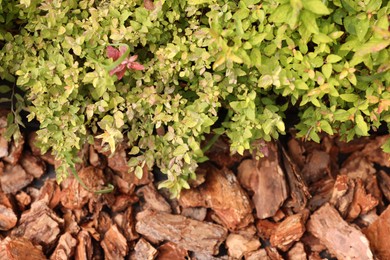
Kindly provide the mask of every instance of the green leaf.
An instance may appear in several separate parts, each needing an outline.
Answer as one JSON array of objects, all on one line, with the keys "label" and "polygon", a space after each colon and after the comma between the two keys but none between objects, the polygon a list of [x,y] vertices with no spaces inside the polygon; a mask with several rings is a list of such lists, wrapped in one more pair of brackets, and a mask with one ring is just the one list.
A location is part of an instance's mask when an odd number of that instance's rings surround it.
[{"label": "green leaf", "polygon": [[358,100],[359,98],[359,96],[355,94],[340,94],[340,98],[348,102],[354,102]]},{"label": "green leaf", "polygon": [[314,141],[315,142],[320,143],[320,138],[319,136],[315,131],[311,130],[309,134],[310,139]]},{"label": "green leaf", "polygon": [[341,60],[343,59],[339,56],[334,54],[331,54],[327,56],[326,61],[328,63],[336,63],[340,61]]},{"label": "green leaf", "polygon": [[332,64],[330,63],[326,63],[328,64],[324,64],[322,67],[322,72],[327,79],[329,79],[332,73],[333,67],[332,69]]},{"label": "green leaf", "polygon": [[317,25],[316,18],[316,16],[312,13],[308,11],[304,10],[301,13],[301,19],[300,19],[307,30],[312,33],[315,34],[319,33],[319,29]]},{"label": "green leaf", "polygon": [[322,1],[318,0],[302,0],[303,7],[307,10],[311,11],[313,13],[320,15],[329,15],[330,13],[329,9],[326,6]]},{"label": "green leaf", "polygon": [[142,167],[138,165],[137,167],[136,165],[135,171],[134,173],[137,178],[140,179],[141,179],[143,175],[143,171]]},{"label": "green leaf", "polygon": [[329,134],[329,135],[333,135],[333,130],[331,126],[328,121],[324,120],[321,120],[320,122],[320,126],[321,130],[322,130]]},{"label": "green leaf", "polygon": [[356,133],[362,136],[368,136],[368,129],[369,131],[367,124],[364,120],[363,116],[359,114],[358,113],[355,117],[356,127]]},{"label": "green leaf", "polygon": [[181,145],[177,147],[176,148],[173,152],[173,156],[181,156],[185,154],[188,150],[188,146],[186,144],[182,144],[184,145]]}]

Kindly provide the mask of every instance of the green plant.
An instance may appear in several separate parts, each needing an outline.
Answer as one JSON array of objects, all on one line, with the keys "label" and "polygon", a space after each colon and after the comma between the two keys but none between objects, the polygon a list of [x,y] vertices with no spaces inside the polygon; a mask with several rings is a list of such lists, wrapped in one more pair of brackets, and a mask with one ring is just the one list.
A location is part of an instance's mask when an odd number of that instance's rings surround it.
[{"label": "green plant", "polygon": [[[51,150],[62,163],[58,171],[58,182],[67,176],[67,168],[75,163],[77,151],[84,142],[92,142],[95,136],[107,144],[113,153],[118,142],[126,140],[131,147],[129,164],[136,175],[142,174],[142,167],[157,165],[168,178],[160,187],[168,187],[175,196],[184,188],[188,188],[188,180],[195,177],[196,164],[206,159],[200,144],[206,133],[226,134],[231,139],[231,151],[241,153],[250,148],[255,140],[276,138],[285,132],[285,111],[293,106],[298,110],[300,121],[296,126],[299,137],[320,141],[318,133],[338,134],[348,141],[357,136],[366,136],[383,122],[390,125],[390,106],[389,1],[371,0],[358,1],[346,0],[323,1],[317,0],[187,0],[132,1],[114,0],[60,0],[46,1],[36,0],[0,1],[1,77],[15,84],[25,91],[30,120],[35,118],[42,124],[38,134],[42,151]],[[130,55],[137,55],[141,70],[128,69],[122,77],[109,73]],[[126,46],[126,53],[114,61],[106,55],[107,46]],[[228,111],[226,118],[219,127],[214,127],[222,111]],[[389,140],[383,148],[390,152]]]}]

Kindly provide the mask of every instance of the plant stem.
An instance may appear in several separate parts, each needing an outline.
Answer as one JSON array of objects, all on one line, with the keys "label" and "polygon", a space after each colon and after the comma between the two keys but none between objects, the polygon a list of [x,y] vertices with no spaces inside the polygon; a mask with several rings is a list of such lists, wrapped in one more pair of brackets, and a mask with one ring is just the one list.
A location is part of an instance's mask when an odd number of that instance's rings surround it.
[{"label": "plant stem", "polygon": [[[219,138],[222,134],[223,133],[218,133],[220,134],[215,134],[209,141],[202,149],[203,154],[204,153],[208,151],[214,144]],[[228,110],[228,111],[223,121],[223,122],[227,122],[231,117],[233,115],[233,111],[232,110]]]}]

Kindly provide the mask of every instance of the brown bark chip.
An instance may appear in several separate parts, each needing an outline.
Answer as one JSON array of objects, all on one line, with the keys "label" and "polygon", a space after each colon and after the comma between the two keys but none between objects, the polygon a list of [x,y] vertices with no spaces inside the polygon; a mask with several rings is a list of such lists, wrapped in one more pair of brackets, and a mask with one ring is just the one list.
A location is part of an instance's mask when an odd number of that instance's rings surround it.
[{"label": "brown bark chip", "polygon": [[272,245],[278,248],[283,251],[287,251],[295,241],[297,241],[301,238],[305,231],[305,223],[308,217],[308,212],[304,211],[306,212],[296,214],[288,217],[279,224],[275,231],[272,235],[270,241]]},{"label": "brown bark chip", "polygon": [[307,255],[304,248],[304,244],[300,242],[298,242],[288,251],[287,256],[287,260],[305,260],[307,259]]},{"label": "brown bark chip", "polygon": [[165,243],[158,248],[158,255],[156,259],[159,260],[181,260],[186,259],[187,256],[188,258],[188,254],[187,250],[184,249],[179,247],[174,243],[170,242],[166,242],[168,243]]},{"label": "brown bark chip", "polygon": [[169,213],[173,212],[169,204],[164,198],[156,189],[152,183],[149,184],[144,186],[143,186],[137,190],[136,194],[140,197],[142,196],[144,198],[145,202],[143,209],[151,209],[157,211],[161,211]]},{"label": "brown bark chip", "polygon": [[78,260],[87,260],[92,259],[93,251],[91,237],[87,231],[81,230],[83,231],[80,231],[77,237],[78,244],[77,245],[75,253],[75,259]]},{"label": "brown bark chip", "polygon": [[47,259],[45,255],[44,255],[40,246],[36,246],[31,243],[32,242],[25,238],[14,238],[8,237],[0,242],[0,259],[3,260],[40,260]]},{"label": "brown bark chip", "polygon": [[12,141],[9,150],[9,154],[3,158],[2,159],[12,165],[14,165],[18,163],[20,158],[23,151],[24,145],[24,141],[25,143],[23,136],[20,136],[18,142]]},{"label": "brown bark chip", "polygon": [[373,255],[369,247],[369,242],[360,230],[350,225],[342,219],[338,212],[330,204],[326,204],[312,214],[308,222],[307,227],[308,231],[318,238],[329,250],[332,253],[340,260],[355,259],[373,259]]},{"label": "brown bark chip", "polygon": [[132,260],[144,259],[145,260],[154,260],[158,252],[150,243],[145,240],[146,239],[141,238],[136,244],[134,250],[130,255],[129,259]]},{"label": "brown bark chip", "polygon": [[221,226],[215,224],[197,221],[178,215],[173,215],[162,212],[154,212],[149,210],[138,213],[136,217],[137,222],[136,227],[137,232],[149,239],[150,238],[155,241],[169,241],[175,243],[179,246],[188,250],[201,252],[214,255],[218,253],[219,246],[226,238],[227,234],[227,230]]},{"label": "brown bark chip", "polygon": [[371,249],[372,249],[376,257],[381,260],[390,259],[390,207],[388,207],[380,216],[377,220],[372,223],[368,228],[363,231],[366,236],[370,242]]},{"label": "brown bark chip", "polygon": [[67,260],[72,258],[74,254],[77,241],[70,233],[64,233],[60,238],[56,247],[54,251],[50,257],[50,260]]},{"label": "brown bark chip", "polygon": [[126,239],[119,230],[117,226],[116,225],[112,225],[109,230],[105,233],[104,238],[101,242],[101,245],[104,251],[105,257],[105,259],[109,260],[124,259],[124,258],[127,254],[129,249],[127,243]]},{"label": "brown bark chip", "polygon": [[277,146],[273,143],[269,143],[268,147],[269,153],[267,157],[262,158],[258,161],[252,160],[246,160],[242,162],[238,168],[238,178],[241,184],[246,188],[254,192],[252,199],[256,208],[257,216],[260,219],[271,217],[276,213],[288,196],[288,191],[285,177],[279,162],[279,158]]},{"label": "brown bark chip", "polygon": [[24,151],[20,161],[21,166],[24,168],[27,173],[31,175],[35,178],[40,178],[46,171],[46,165],[43,161],[43,160],[38,157],[33,155],[28,151]]},{"label": "brown bark chip", "polygon": [[226,246],[228,250],[228,254],[231,258],[236,259],[240,259],[245,255],[251,252],[255,251],[261,247],[260,239],[255,236],[250,237],[239,234],[236,234],[232,233],[230,234],[229,234],[226,240]]},{"label": "brown bark chip", "polygon": [[3,205],[0,205],[0,230],[4,230],[4,231],[12,229],[16,224],[18,220],[18,219],[12,208],[7,207]]},{"label": "brown bark chip", "polygon": [[19,164],[17,164],[13,166],[11,165],[6,165],[5,169],[4,170],[3,175],[1,175],[0,180],[2,190],[6,193],[15,193],[19,191],[30,184],[33,180],[33,176],[29,175]]},{"label": "brown bark chip", "polygon": [[180,199],[180,205],[184,207],[204,207],[211,208],[222,222],[224,226],[230,230],[234,230],[240,228],[245,227],[253,222],[252,209],[251,203],[247,193],[243,190],[234,174],[230,170],[224,169],[220,170],[212,166],[211,165],[207,174],[205,183],[194,189],[182,191]]},{"label": "brown bark chip", "polygon": [[60,236],[61,228],[64,222],[63,219],[59,218],[47,205],[44,201],[37,201],[32,204],[30,210],[23,212],[18,225],[15,229],[12,230],[12,235],[18,237],[22,237],[26,238],[35,243],[42,245],[45,249],[49,249],[54,246],[57,241],[58,237]]}]

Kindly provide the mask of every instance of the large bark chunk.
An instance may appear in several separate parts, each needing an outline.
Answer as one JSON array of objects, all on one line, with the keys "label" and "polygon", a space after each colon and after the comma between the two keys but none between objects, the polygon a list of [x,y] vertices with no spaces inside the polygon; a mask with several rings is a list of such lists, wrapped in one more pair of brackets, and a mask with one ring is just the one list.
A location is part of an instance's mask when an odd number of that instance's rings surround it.
[{"label": "large bark chunk", "polygon": [[288,183],[290,188],[291,203],[290,203],[296,213],[301,210],[306,206],[308,198],[312,197],[311,196],[309,190],[304,180],[298,167],[291,159],[283,147],[282,150],[282,155],[284,168],[286,172],[287,176]]},{"label": "large bark chunk", "polygon": [[74,239],[70,233],[64,233],[60,238],[58,243],[53,253],[50,258],[50,260],[65,260],[70,259],[73,257],[75,249],[77,243],[76,239]]},{"label": "large bark chunk", "polygon": [[287,191],[287,186],[284,174],[280,166],[277,146],[273,143],[269,143],[268,148],[269,153],[267,157],[262,158],[258,161],[252,160],[246,160],[242,162],[238,168],[238,178],[243,186],[253,191],[254,195],[252,199],[256,208],[257,217],[261,219],[272,217],[280,207],[288,196]]},{"label": "large bark chunk", "polygon": [[46,171],[46,165],[39,157],[32,155],[29,151],[25,151],[22,156],[20,162],[20,163],[27,173],[31,175],[36,178],[40,178]]},{"label": "large bark chunk", "polygon": [[60,228],[63,224],[64,220],[60,218],[42,201],[37,201],[32,204],[30,210],[23,213],[19,222],[19,225],[12,231],[12,235],[19,237],[24,237],[35,243],[42,245],[46,249],[50,249],[54,244],[57,240],[60,234]]},{"label": "large bark chunk", "polygon": [[116,225],[112,225],[110,229],[105,233],[103,241],[101,241],[101,245],[104,251],[105,255],[105,259],[111,260],[111,259],[115,260],[116,259],[123,259],[126,255],[128,251],[128,247],[126,239],[118,229]]},{"label": "large bark chunk", "polygon": [[297,241],[301,238],[305,231],[305,223],[308,216],[308,212],[302,212],[304,213],[299,213],[288,217],[282,222],[278,226],[275,231],[272,235],[270,241],[273,246],[277,247],[283,251],[287,251],[295,241]]},{"label": "large bark chunk", "polygon": [[219,246],[226,238],[227,234],[227,230],[221,226],[214,224],[196,221],[179,215],[173,215],[162,212],[144,211],[137,214],[136,218],[137,220],[136,228],[137,232],[155,241],[170,241],[175,243],[179,246],[188,250],[203,252],[209,254],[217,254]]},{"label": "large bark chunk", "polygon": [[380,216],[377,220],[372,223],[364,232],[370,242],[371,247],[375,255],[379,259],[390,259],[390,207],[388,207]]},{"label": "large bark chunk", "polygon": [[17,217],[12,208],[7,207],[3,205],[0,205],[0,230],[9,230],[15,226],[17,222]]},{"label": "large bark chunk", "polygon": [[328,248],[331,253],[335,254],[337,258],[341,260],[346,259],[373,259],[373,255],[369,247],[369,243],[367,239],[360,230],[347,224],[341,217],[337,211],[330,204],[326,204],[312,214],[307,226],[308,231],[317,237]]},{"label": "large bark chunk", "polygon": [[8,237],[0,242],[0,259],[5,260],[39,260],[46,259],[45,255],[43,254],[42,249],[38,246],[34,246],[28,239],[24,238],[14,238]]},{"label": "large bark chunk", "polygon": [[3,175],[0,178],[1,185],[2,189],[5,193],[15,193],[30,184],[33,180],[33,176],[27,174],[25,170],[18,164],[13,166],[9,165],[5,167]]},{"label": "large bark chunk", "polygon": [[135,251],[130,254],[130,260],[139,260],[137,259],[151,260],[155,259],[156,256],[158,251],[149,243],[144,239],[142,237],[137,243],[135,246],[134,250]]},{"label": "large bark chunk", "polygon": [[183,191],[180,198],[180,204],[184,207],[206,207],[211,208],[222,222],[228,229],[233,230],[246,226],[253,221],[252,210],[251,204],[248,196],[244,190],[240,186],[234,174],[227,169],[219,170],[212,166],[210,166],[205,183],[194,189]]},{"label": "large bark chunk", "polygon": [[78,243],[76,248],[75,257],[76,260],[81,260],[88,259],[86,260],[92,259],[92,257],[93,251],[91,238],[88,232],[83,230],[81,231],[80,231],[77,237]]},{"label": "large bark chunk", "polygon": [[136,194],[139,196],[143,196],[144,199],[146,203],[145,204],[143,208],[144,210],[147,209],[151,209],[157,211],[161,211],[169,213],[171,213],[171,208],[169,204],[164,198],[161,194],[158,193],[156,189],[152,183],[149,184],[144,186],[139,189],[138,189]]},{"label": "large bark chunk", "polygon": [[255,251],[261,247],[260,239],[255,237],[256,236],[250,237],[240,234],[236,234],[230,233],[226,240],[226,248],[227,246],[229,256],[233,258],[234,259],[240,259],[245,255],[251,252]]},{"label": "large bark chunk", "polygon": [[174,243],[170,242],[166,242],[168,243],[165,243],[158,248],[158,253],[157,260],[180,260],[187,259],[188,255],[187,250],[184,249],[179,247]]}]

